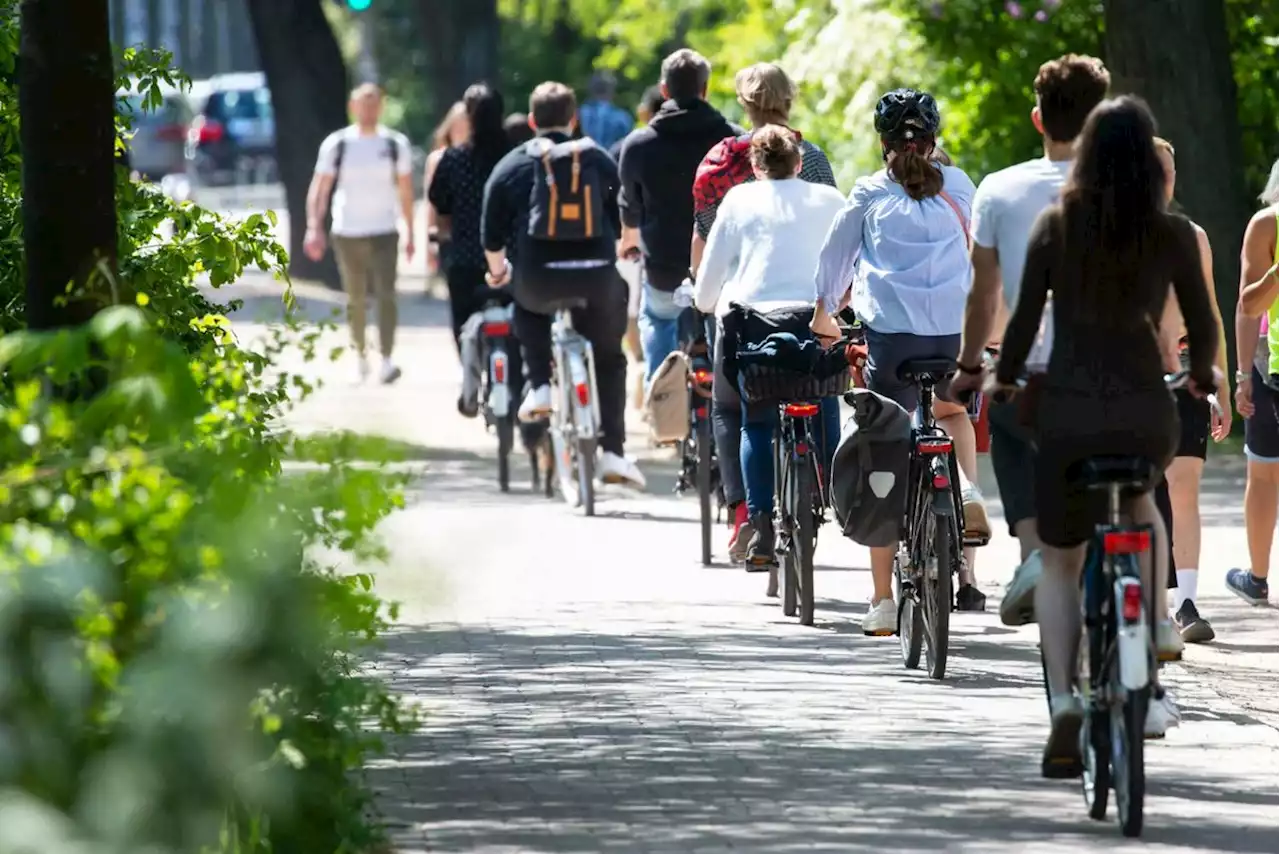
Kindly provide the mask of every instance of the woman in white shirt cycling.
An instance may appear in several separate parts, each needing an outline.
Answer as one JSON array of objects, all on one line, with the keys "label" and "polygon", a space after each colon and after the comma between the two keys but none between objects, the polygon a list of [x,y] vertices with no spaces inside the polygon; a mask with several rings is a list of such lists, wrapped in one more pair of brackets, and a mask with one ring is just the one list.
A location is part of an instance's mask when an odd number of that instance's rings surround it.
[{"label": "woman in white shirt cycling", "polygon": [[[817,298],[813,275],[824,237],[845,201],[836,188],[799,179],[802,152],[793,132],[779,125],[765,125],[753,132],[749,158],[757,181],[732,187],[722,201],[698,271],[694,300],[699,311],[723,318],[733,302],[761,312],[812,306]],[[778,416],[776,404],[744,405],[740,462],[743,470],[751,536],[747,552],[747,570],[764,571],[774,564],[773,504],[774,478],[772,444]],[[839,405],[834,397],[820,401],[828,464],[839,434]],[[715,364],[713,383],[725,382],[721,363]]]},{"label": "woman in white shirt cycling", "polygon": [[[897,402],[910,413],[919,406],[918,389],[898,376],[900,364],[912,358],[958,357],[965,305],[972,281],[968,247],[968,219],[975,186],[961,169],[938,163],[937,135],[941,119],[933,96],[908,88],[886,93],[876,106],[875,127],[880,137],[887,168],[859,180],[826,239],[817,268],[818,301],[813,328],[823,338],[838,336],[832,317],[848,300],[866,329],[868,357],[864,375],[868,388]],[[964,407],[936,398],[933,410],[940,426],[953,437],[962,478],[966,531],[989,532],[989,524],[976,487],[976,445],[972,426]],[[874,592],[863,626],[864,635],[891,635],[896,631],[897,611],[892,598],[892,570],[896,547],[870,549]],[[956,595],[960,610],[984,610],[985,598],[973,584],[972,550],[966,550],[967,567]]]}]

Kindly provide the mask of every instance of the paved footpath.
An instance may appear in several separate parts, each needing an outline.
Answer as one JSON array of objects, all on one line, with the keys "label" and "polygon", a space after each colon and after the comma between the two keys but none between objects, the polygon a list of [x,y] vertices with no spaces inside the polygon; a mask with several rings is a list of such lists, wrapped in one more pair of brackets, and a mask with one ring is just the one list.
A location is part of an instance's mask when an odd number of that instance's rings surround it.
[{"label": "paved footpath", "polygon": [[[1047,724],[1033,627],[1008,630],[995,615],[996,598],[1016,559],[1016,546],[1001,533],[979,558],[991,612],[955,615],[948,677],[939,683],[903,669],[896,640],[862,637],[858,622],[870,589],[866,552],[825,528],[817,553],[818,625],[801,628],[763,596],[764,579],[729,567],[698,565],[696,504],[670,496],[675,468],[666,453],[646,450],[639,432],[630,441],[650,479],[649,495],[607,492],[593,520],[528,492],[519,475],[509,496],[496,490],[492,437],[454,412],[456,364],[441,305],[423,298],[421,279],[403,284],[400,359],[406,375],[395,388],[352,384],[350,363],[322,368],[329,385],[293,415],[299,429],[350,429],[404,440],[421,472],[406,508],[384,524],[392,559],[377,572],[380,593],[403,603],[402,620],[377,664],[399,692],[423,705],[426,725],[371,770],[398,849],[404,852],[919,852],[1277,852],[1277,611],[1253,610],[1221,594],[1221,575],[1244,556],[1239,510],[1242,468],[1233,458],[1215,459],[1207,487],[1203,610],[1216,622],[1222,642],[1194,650],[1166,676],[1181,702],[1186,722],[1148,750],[1148,829],[1142,843],[1125,843],[1114,824],[1089,822],[1076,784],[1040,780],[1037,763]],[[250,286],[240,330],[252,337],[275,286]],[[303,307],[318,317],[337,304],[332,294],[310,292]]]}]

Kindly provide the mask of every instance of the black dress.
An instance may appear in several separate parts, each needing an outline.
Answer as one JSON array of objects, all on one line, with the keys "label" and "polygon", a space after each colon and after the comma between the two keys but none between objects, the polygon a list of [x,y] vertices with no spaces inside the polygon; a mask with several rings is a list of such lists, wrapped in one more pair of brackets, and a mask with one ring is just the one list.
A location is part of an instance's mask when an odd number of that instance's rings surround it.
[{"label": "black dress", "polygon": [[[997,378],[1010,384],[1021,371],[1038,330],[1045,302],[1053,295],[1053,348],[1037,407],[1036,507],[1039,536],[1048,546],[1069,547],[1085,542],[1105,515],[1105,495],[1086,491],[1071,473],[1083,459],[1105,455],[1145,457],[1162,472],[1174,455],[1180,434],[1175,400],[1166,387],[1157,331],[1171,281],[1187,328],[1192,376],[1201,384],[1210,386],[1218,336],[1202,271],[1194,226],[1182,216],[1164,215],[1142,249],[1120,262],[1098,247],[1068,258],[1066,232],[1074,226],[1058,205],[1042,213],[1032,232],[1019,296],[1005,335]],[[1080,283],[1088,275],[1117,288],[1112,309],[1102,316],[1083,302]]]}]

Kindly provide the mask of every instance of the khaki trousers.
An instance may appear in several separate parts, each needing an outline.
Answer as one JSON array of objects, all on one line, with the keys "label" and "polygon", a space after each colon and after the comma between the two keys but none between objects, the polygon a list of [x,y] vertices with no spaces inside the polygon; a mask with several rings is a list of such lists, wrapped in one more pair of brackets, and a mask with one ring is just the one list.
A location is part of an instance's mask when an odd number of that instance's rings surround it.
[{"label": "khaki trousers", "polygon": [[343,286],[348,298],[348,317],[354,348],[362,357],[365,352],[367,296],[371,288],[377,302],[377,317],[381,355],[388,358],[392,355],[397,324],[396,280],[399,234],[391,233],[363,237],[333,236],[332,242]]}]

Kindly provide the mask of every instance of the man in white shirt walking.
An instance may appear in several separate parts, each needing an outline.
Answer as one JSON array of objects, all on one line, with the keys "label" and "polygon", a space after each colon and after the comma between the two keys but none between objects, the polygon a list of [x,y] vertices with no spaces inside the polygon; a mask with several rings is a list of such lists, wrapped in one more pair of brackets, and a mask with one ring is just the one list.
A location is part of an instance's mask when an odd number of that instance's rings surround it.
[{"label": "man in white shirt walking", "polygon": [[323,223],[332,198],[332,230],[333,246],[348,304],[348,317],[362,381],[369,374],[365,357],[366,295],[371,284],[377,303],[379,339],[382,359],[380,378],[385,385],[394,382],[402,374],[392,360],[397,319],[396,282],[398,244],[397,212],[404,222],[406,259],[412,259],[415,251],[413,232],[413,197],[410,147],[406,136],[379,124],[384,94],[375,84],[362,84],[352,92],[349,107],[355,123],[330,135],[322,143],[307,200],[307,228],[303,250],[314,260],[320,260],[327,246]]}]

